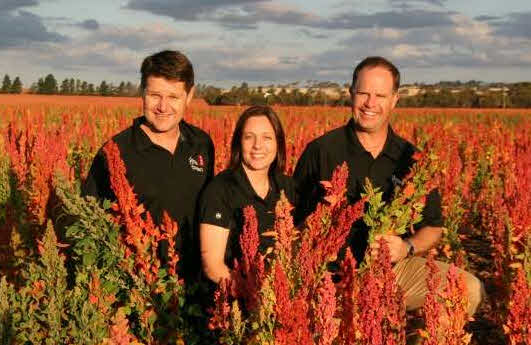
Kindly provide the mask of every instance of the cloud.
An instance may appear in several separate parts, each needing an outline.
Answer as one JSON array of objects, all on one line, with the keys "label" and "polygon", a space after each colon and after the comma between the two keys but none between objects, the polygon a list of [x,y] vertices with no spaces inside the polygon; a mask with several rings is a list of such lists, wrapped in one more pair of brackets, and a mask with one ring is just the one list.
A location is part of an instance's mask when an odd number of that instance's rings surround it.
[{"label": "cloud", "polygon": [[202,38],[200,34],[193,35],[176,33],[174,29],[160,24],[152,24],[140,27],[124,27],[99,24],[99,29],[90,31],[85,34],[76,36],[68,40],[53,41],[11,48],[0,53],[0,60],[22,67],[26,65],[32,66],[32,70],[38,69],[38,73],[45,73],[61,71],[56,75],[60,78],[73,76],[95,82],[94,78],[110,80],[136,80],[141,62],[148,55],[164,49],[183,49],[182,42]]},{"label": "cloud", "polygon": [[52,72],[58,79],[74,77],[86,80],[90,82],[98,82],[103,79],[110,80],[136,80],[141,60],[144,56],[128,49],[116,47],[106,43],[87,45],[74,41],[58,43],[48,43],[21,48],[14,48],[0,52],[2,61],[11,61],[10,65],[16,65],[19,73],[28,74],[27,69],[32,76],[26,77],[25,83],[29,85],[39,77]]},{"label": "cloud", "polygon": [[330,37],[328,34],[317,32],[303,28],[304,29],[300,29],[299,32],[307,37],[314,39],[326,39]]},{"label": "cloud", "polygon": [[[171,2],[160,0],[143,1],[139,0],[130,0],[125,7],[129,9],[145,11],[158,15],[166,16],[181,21],[203,21],[216,23],[228,29],[253,30],[258,28],[259,23],[269,23],[318,29],[339,30],[349,30],[376,27],[399,28],[409,28],[447,26],[452,24],[451,18],[456,12],[441,10],[435,10],[423,9],[408,5],[406,9],[368,13],[352,12],[339,14],[328,18],[324,18],[314,13],[302,10],[294,6],[284,4],[277,1],[257,0],[226,0],[190,2],[177,1]],[[415,4],[421,3],[442,4],[444,1],[430,0],[423,1],[408,1]],[[407,1],[403,1],[399,3],[405,5]]]},{"label": "cloud", "polygon": [[67,37],[56,32],[49,31],[42,22],[42,18],[29,12],[19,10],[17,14],[13,14],[5,12],[0,12],[0,32],[2,32],[2,40],[0,40],[0,48],[7,48],[27,45],[32,43],[53,42],[63,42],[69,39]]},{"label": "cloud", "polygon": [[296,7],[269,0],[223,0],[209,1],[205,0],[192,2],[179,1],[173,2],[158,0],[143,1],[139,0],[131,0],[126,4],[125,8],[133,10],[146,11],[156,15],[166,16],[178,21],[203,21],[216,23],[227,29],[250,30],[254,30],[258,28],[258,24],[266,22],[270,23],[290,25],[303,25],[310,26],[315,24],[321,20],[319,17],[311,13],[300,10]]},{"label": "cloud", "polygon": [[36,6],[40,3],[36,0],[0,0],[0,12],[6,12],[15,10],[24,7]]},{"label": "cloud", "polygon": [[202,19],[203,16],[208,16],[217,10],[223,8],[243,5],[253,3],[263,2],[269,0],[198,0],[194,1],[182,0],[171,1],[163,0],[129,0],[124,7],[131,10],[144,11],[157,15],[170,17],[176,20],[185,21],[193,21]]},{"label": "cloud", "polygon": [[438,7],[443,7],[447,0],[389,0],[389,3],[393,5],[397,4],[400,5],[404,5],[408,7],[412,7],[420,5],[434,5]]},{"label": "cloud", "polygon": [[309,68],[306,56],[285,56],[276,52],[272,49],[265,50],[257,46],[254,48],[245,47],[239,48],[232,48],[221,46],[207,48],[195,49],[190,50],[188,55],[196,69],[196,75],[198,80],[207,81],[217,80],[218,81],[230,81],[234,83],[245,81],[258,83],[271,82],[275,83],[289,81],[305,79],[314,73]]},{"label": "cloud", "polygon": [[440,71],[443,67],[454,68],[485,68],[491,70],[513,68],[514,66],[531,67],[531,46],[529,40],[523,41],[521,37],[514,36],[509,38],[500,39],[494,27],[488,23],[471,19],[461,14],[455,14],[451,16],[452,25],[441,27],[426,27],[410,29],[397,29],[377,28],[357,30],[350,37],[339,42],[340,47],[315,56],[314,60],[333,71],[333,66],[337,65],[339,69],[347,67],[341,61],[347,61],[349,65],[354,61],[358,61],[367,55],[378,55],[385,56],[402,68],[429,68]]},{"label": "cloud", "polygon": [[76,24],[76,26],[80,27],[84,29],[94,31],[94,30],[98,30],[100,27],[100,25],[98,21],[94,19],[88,19],[86,20],[85,20]]},{"label": "cloud", "polygon": [[[73,77],[115,80],[136,80],[140,63],[145,56],[163,49],[179,49],[189,56],[195,67],[199,82],[230,81],[235,84],[244,81],[263,84],[310,79],[348,81],[355,65],[365,57],[371,55],[383,55],[398,65],[401,70],[417,71],[417,81],[424,77],[460,79],[459,73],[469,76],[473,72],[489,70],[489,75],[503,76],[503,72],[516,69],[531,70],[530,13],[515,13],[504,16],[479,16],[474,18],[442,8],[445,1],[388,1],[394,5],[405,5],[400,7],[388,6],[386,10],[369,13],[347,10],[325,17],[300,7],[287,5],[279,1],[207,0],[192,1],[130,0],[124,7],[183,21],[203,21],[216,24],[228,30],[211,31],[211,25],[203,26],[206,33],[189,33],[198,26],[179,23],[162,24],[158,22],[124,26],[106,24],[93,19],[77,22],[71,19],[50,24],[46,19],[24,11],[0,11],[0,29],[7,39],[0,40],[0,54],[0,61],[8,66],[5,60],[22,68],[31,64],[36,71],[63,71],[57,77]],[[76,26],[85,29],[70,38],[48,29],[45,24],[68,31]],[[263,30],[234,34],[233,30],[256,30],[264,23],[269,23],[266,28],[275,26],[275,30]],[[19,4],[31,5],[37,1],[23,0]],[[9,8],[16,9],[12,0]]]},{"label": "cloud", "polygon": [[525,12],[513,13],[509,14],[504,20],[493,23],[493,26],[496,27],[496,34],[499,35],[509,37],[518,37],[522,38],[531,39],[531,11]]},{"label": "cloud", "polygon": [[272,2],[262,2],[240,7],[241,11],[216,16],[211,18],[213,21],[217,22],[226,27],[236,28],[240,25],[244,28],[256,23],[270,23],[294,26],[317,26],[323,19],[313,13],[302,11],[293,6]]},{"label": "cloud", "polygon": [[457,13],[449,11],[432,11],[416,9],[415,10],[378,12],[371,14],[363,14],[355,12],[341,14],[331,18],[325,23],[321,23],[321,28],[332,29],[359,29],[377,27],[386,28],[409,29],[414,28],[431,27],[448,26],[453,24],[452,16]]},{"label": "cloud", "polygon": [[100,30],[93,32],[80,43],[88,45],[106,43],[116,47],[127,48],[133,50],[143,50],[162,49],[177,45],[183,42],[202,38],[203,36],[199,34],[185,34],[176,32],[173,28],[158,23],[154,23],[139,27],[124,27],[107,25],[100,27]]},{"label": "cloud", "polygon": [[481,15],[473,18],[478,21],[493,21],[501,19],[502,17],[497,16],[485,15]]}]

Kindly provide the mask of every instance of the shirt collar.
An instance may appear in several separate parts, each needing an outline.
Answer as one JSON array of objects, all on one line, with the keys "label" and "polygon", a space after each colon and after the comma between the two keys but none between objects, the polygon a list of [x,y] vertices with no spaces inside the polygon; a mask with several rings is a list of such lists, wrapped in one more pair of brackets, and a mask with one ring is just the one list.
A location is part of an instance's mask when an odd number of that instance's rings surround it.
[{"label": "shirt collar", "polygon": [[390,125],[389,128],[387,137],[386,142],[382,151],[382,153],[386,155],[396,161],[400,159],[402,155],[402,141],[401,141],[399,136],[395,134],[395,133],[391,127]]},{"label": "shirt collar", "polygon": [[[384,154],[394,160],[398,160],[401,156],[401,143],[400,138],[396,135],[391,126],[389,126],[386,141],[382,150],[382,154]],[[360,142],[355,132],[355,126],[354,119],[351,118],[347,124],[345,128],[348,142],[349,143],[348,148],[351,153],[358,155],[367,152]]]},{"label": "shirt collar", "polygon": [[[145,116],[141,116],[134,119],[132,129],[133,127],[133,144],[135,148],[139,151],[143,151],[155,145],[141,127],[141,125],[146,123],[146,119]],[[179,121],[179,130],[180,134],[178,140],[179,144],[183,142],[187,141],[187,137],[186,130],[184,130],[184,120]]]},{"label": "shirt collar", "polygon": [[[248,177],[241,163],[237,168],[233,170],[233,175],[239,187],[243,188],[246,194],[251,197],[257,198],[260,200],[264,200],[259,197],[252,186]],[[271,195],[271,192],[276,192],[277,190],[278,176],[276,176],[276,173],[270,173],[269,178],[270,190],[264,201],[267,202],[267,201]]]}]

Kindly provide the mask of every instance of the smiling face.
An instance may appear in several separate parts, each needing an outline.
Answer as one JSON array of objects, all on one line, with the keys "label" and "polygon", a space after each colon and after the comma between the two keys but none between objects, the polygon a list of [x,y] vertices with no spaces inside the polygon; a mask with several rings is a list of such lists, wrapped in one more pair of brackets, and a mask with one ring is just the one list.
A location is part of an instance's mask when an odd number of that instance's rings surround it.
[{"label": "smiling face", "polygon": [[359,131],[375,134],[386,132],[390,119],[391,112],[394,108],[398,100],[398,92],[393,90],[393,78],[391,72],[382,67],[377,66],[375,67],[368,67],[361,70],[358,76],[356,83],[352,89],[352,115]]},{"label": "smiling face", "polygon": [[248,169],[255,171],[267,171],[275,159],[277,154],[277,143],[274,129],[269,120],[266,116],[253,116],[248,118],[243,128],[241,140],[242,158],[243,165]]},{"label": "smiling face", "polygon": [[173,134],[178,131],[178,125],[185,113],[187,108],[193,97],[194,87],[188,93],[185,88],[185,83],[181,81],[167,79],[163,77],[153,76],[149,76],[146,83],[146,87],[143,93],[143,110],[150,130],[156,133],[164,133]]}]

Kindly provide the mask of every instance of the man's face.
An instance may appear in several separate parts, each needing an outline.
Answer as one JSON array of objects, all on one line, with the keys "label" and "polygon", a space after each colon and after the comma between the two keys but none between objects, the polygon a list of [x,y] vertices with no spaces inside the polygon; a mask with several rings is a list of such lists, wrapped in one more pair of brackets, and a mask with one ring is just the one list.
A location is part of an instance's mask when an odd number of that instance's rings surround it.
[{"label": "man's face", "polygon": [[152,131],[159,133],[171,133],[178,130],[178,125],[185,113],[187,108],[193,97],[194,87],[187,93],[185,87],[185,82],[173,80],[157,76],[148,76],[146,83],[146,87],[143,94],[143,111],[149,126]]},{"label": "man's face", "polygon": [[362,69],[359,74],[356,83],[351,91],[352,103],[352,115],[357,126],[358,130],[369,133],[380,133],[385,132],[390,120],[390,115],[398,100],[398,93],[393,91],[393,78],[391,72],[384,68],[378,66],[376,67],[370,67]]}]

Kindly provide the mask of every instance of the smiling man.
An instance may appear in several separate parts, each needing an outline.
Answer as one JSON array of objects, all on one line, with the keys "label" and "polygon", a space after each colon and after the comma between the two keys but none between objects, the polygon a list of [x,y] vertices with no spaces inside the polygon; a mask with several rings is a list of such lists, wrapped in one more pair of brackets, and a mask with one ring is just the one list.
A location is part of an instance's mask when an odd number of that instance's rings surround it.
[{"label": "smiling man", "polygon": [[[198,196],[206,182],[213,176],[214,156],[214,147],[211,139],[205,132],[183,120],[194,94],[194,73],[192,65],[186,56],[177,51],[162,51],[146,58],[141,65],[141,85],[143,108],[143,116],[136,118],[131,126],[112,138],[117,143],[127,170],[127,177],[137,196],[139,201],[151,214],[156,223],[160,222],[164,209],[178,222],[179,230],[176,244],[180,257],[180,274],[185,277],[194,276],[200,270],[199,253],[196,227],[194,216]],[[115,196],[110,186],[109,174],[103,153],[100,149],[94,160],[88,175],[82,187],[82,194],[104,199],[114,200]]]},{"label": "smiling man", "polygon": [[[374,186],[383,191],[384,202],[391,199],[394,188],[408,172],[413,163],[412,155],[416,152],[416,148],[393,131],[390,125],[391,112],[397,104],[400,75],[398,69],[389,61],[381,57],[368,57],[358,64],[354,71],[350,90],[352,101],[352,117],[346,125],[332,131],[309,143],[297,164],[294,174],[300,201],[296,214],[296,223],[300,222],[315,209],[317,202],[323,198],[324,191],[319,182],[330,180],[333,170],[344,162],[348,163],[349,175],[347,194],[349,202],[354,203],[361,198],[365,179],[369,178]],[[415,233],[408,233],[404,236],[383,236],[389,247],[397,281],[405,295],[406,309],[415,309],[421,307],[427,292],[425,259],[420,256],[436,245],[441,237],[443,225],[440,196],[437,190],[433,190],[428,195],[421,222],[416,225]],[[368,245],[368,228],[361,219],[353,225],[347,244],[351,249],[358,262],[362,262]],[[483,289],[481,282],[468,272],[461,271],[465,277],[469,298],[468,312],[472,316],[482,299]],[[448,265],[438,261],[439,268],[444,275],[448,270]],[[375,253],[379,247],[374,243]]]}]

